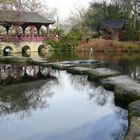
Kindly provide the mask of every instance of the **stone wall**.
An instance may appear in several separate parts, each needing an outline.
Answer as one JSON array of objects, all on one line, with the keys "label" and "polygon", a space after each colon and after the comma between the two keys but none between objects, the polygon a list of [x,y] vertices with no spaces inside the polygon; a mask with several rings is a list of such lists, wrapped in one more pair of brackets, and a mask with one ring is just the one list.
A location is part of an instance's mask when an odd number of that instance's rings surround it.
[{"label": "stone wall", "polygon": [[29,47],[32,52],[37,52],[39,47],[39,46],[43,45],[42,42],[2,42],[0,43],[0,47],[3,51],[4,49],[4,48],[8,46],[11,47],[14,53],[17,52],[22,52],[23,47],[28,46],[29,46]]}]

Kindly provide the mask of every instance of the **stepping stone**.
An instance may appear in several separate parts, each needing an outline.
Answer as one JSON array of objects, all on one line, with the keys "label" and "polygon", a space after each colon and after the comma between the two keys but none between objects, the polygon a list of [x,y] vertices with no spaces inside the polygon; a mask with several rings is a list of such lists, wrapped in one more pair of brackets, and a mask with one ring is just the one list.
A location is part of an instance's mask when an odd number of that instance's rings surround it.
[{"label": "stepping stone", "polygon": [[87,72],[88,76],[88,80],[97,82],[102,79],[108,77],[117,76],[121,74],[121,73],[115,70],[110,69],[106,68],[96,68],[98,69],[94,69],[92,70]]},{"label": "stepping stone", "polygon": [[73,74],[78,75],[82,75],[87,74],[88,70],[89,71],[93,69],[86,67],[74,67],[69,69],[68,68],[67,72]]},{"label": "stepping stone", "polygon": [[122,75],[120,76],[106,78],[101,81],[103,86],[105,87],[103,88],[107,88],[106,89],[115,91],[115,98],[117,98],[122,101],[129,102],[127,103],[140,99],[140,83],[134,80],[130,77],[126,75]]},{"label": "stepping stone", "polygon": [[70,68],[76,66],[73,64],[65,64],[59,63],[55,63],[53,64],[52,64],[51,68],[54,69],[62,70],[66,70]]},{"label": "stepping stone", "polygon": [[129,126],[127,134],[125,140],[140,140],[140,100],[133,102],[129,104],[128,109],[129,113],[128,111],[129,119]]}]

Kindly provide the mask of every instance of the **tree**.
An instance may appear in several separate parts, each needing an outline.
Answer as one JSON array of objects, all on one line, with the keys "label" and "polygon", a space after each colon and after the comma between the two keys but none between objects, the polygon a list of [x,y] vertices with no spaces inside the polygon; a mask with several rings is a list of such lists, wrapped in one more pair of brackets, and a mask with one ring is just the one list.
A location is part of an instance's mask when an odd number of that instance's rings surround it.
[{"label": "tree", "polygon": [[124,19],[128,17],[128,14],[122,7],[115,3],[109,3],[109,4],[105,2],[101,3],[96,3],[98,2],[94,3],[94,2],[90,4],[90,6],[87,11],[85,15],[85,26],[89,26],[87,27],[91,30],[97,30],[102,24],[105,20],[116,19]]},{"label": "tree", "polygon": [[84,21],[85,27],[86,25],[88,29],[94,31],[100,26],[101,26],[103,20],[105,20],[105,18],[103,8],[103,4],[97,3],[91,3],[86,13],[85,12]]},{"label": "tree", "polygon": [[126,3],[128,6],[135,14],[140,15],[140,0],[123,0],[125,4]]},{"label": "tree", "polygon": [[106,0],[107,1],[97,2],[92,2],[89,7],[85,13],[84,20],[84,26],[86,27],[92,32],[98,31],[102,25],[104,21],[115,19],[123,19],[126,21],[127,25],[127,32],[125,33],[126,39],[132,39],[137,38],[135,34],[133,33],[138,31],[140,26],[139,18],[140,14],[140,0],[112,0],[109,2]]},{"label": "tree", "polygon": [[56,9],[52,8],[51,9],[46,5],[43,3],[43,0],[0,0],[0,9],[10,10],[21,11],[37,12],[45,17],[50,19],[54,18],[54,16],[56,13]]},{"label": "tree", "polygon": [[140,0],[112,0],[112,3],[116,3],[123,8],[126,12],[127,14],[128,12],[129,27],[130,28],[136,30],[139,25],[138,26],[138,21],[140,14]]}]

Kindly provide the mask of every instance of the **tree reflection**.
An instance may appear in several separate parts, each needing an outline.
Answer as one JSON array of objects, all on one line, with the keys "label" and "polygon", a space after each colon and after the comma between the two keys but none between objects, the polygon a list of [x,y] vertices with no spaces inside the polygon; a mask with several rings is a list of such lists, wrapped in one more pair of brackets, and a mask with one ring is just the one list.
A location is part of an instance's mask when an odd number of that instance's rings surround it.
[{"label": "tree reflection", "polygon": [[124,60],[126,61],[120,61],[118,65],[119,65],[118,69],[124,74],[126,74],[130,76],[135,80],[140,80],[140,65],[139,61],[128,61]]},{"label": "tree reflection", "polygon": [[[47,73],[48,73],[47,69],[40,67],[29,67],[30,69],[23,67],[17,67],[13,66],[8,69],[1,69],[1,75],[0,98],[0,116],[4,116],[8,114],[16,113],[18,114],[19,113],[21,118],[26,116],[30,116],[32,111],[38,109],[36,108],[41,108],[48,107],[48,104],[47,99],[52,97],[54,94],[55,93],[50,91],[51,87],[57,84],[58,84],[57,79],[55,78],[48,77]],[[5,78],[7,81],[9,76],[10,78],[10,80],[8,84],[6,85],[4,84],[5,80],[4,82]],[[32,79],[26,80],[28,79],[25,80],[25,77],[26,73],[29,77],[27,77]],[[20,83],[16,84],[16,81],[20,81]],[[44,76],[45,75],[46,73],[47,78]],[[45,77],[44,81],[43,79]],[[24,78],[25,81],[23,81]],[[43,73],[44,75],[41,74]],[[16,76],[15,74],[16,72]]]},{"label": "tree reflection", "polygon": [[[88,93],[89,91],[89,87],[88,89],[89,83],[87,81],[87,77],[85,76],[74,75],[74,76],[70,74],[70,77],[69,75],[71,82],[71,83],[75,88],[77,90],[80,92],[80,91],[87,90]],[[94,85],[90,87],[92,88],[93,89],[94,89]]]},{"label": "tree reflection", "polygon": [[131,77],[133,77],[133,79],[138,80],[140,81],[140,64],[137,63],[133,63],[129,68],[130,74],[131,72]]},{"label": "tree reflection", "polygon": [[70,75],[71,82],[72,84],[75,88],[75,90],[78,90],[78,92],[83,91],[81,92],[85,91],[88,96],[88,99],[92,101],[93,100],[96,104],[100,106],[104,106],[107,102],[112,102],[113,98],[114,97],[112,92],[110,91],[106,91],[103,87],[99,86],[96,86],[96,84],[92,82],[88,82],[87,79],[87,77],[85,76],[74,76]]},{"label": "tree reflection", "polygon": [[121,124],[120,125],[121,127],[119,129],[115,130],[113,134],[112,135],[113,139],[116,140],[123,140],[126,134],[128,127],[128,114],[127,110],[125,110],[121,108],[115,108],[117,116],[116,117],[121,120]]},{"label": "tree reflection", "polygon": [[96,105],[103,106],[108,102],[112,102],[113,98],[114,97],[112,92],[108,91],[107,91],[102,87],[98,86],[100,87],[96,87],[94,91],[90,93],[89,94],[89,100],[93,100],[98,104]]},{"label": "tree reflection", "polygon": [[96,67],[105,67],[117,70],[121,72],[123,74],[131,76],[134,80],[136,80],[140,81],[140,61],[138,60],[119,60],[115,62],[111,62],[103,63],[98,65],[98,63]]},{"label": "tree reflection", "polygon": [[126,134],[128,126],[124,123],[120,124],[120,127],[121,125],[120,129],[116,130],[115,131],[112,135],[113,139],[116,140],[124,140],[124,138]]},{"label": "tree reflection", "polygon": [[[82,76],[74,76],[70,75],[71,82],[75,88],[75,90],[81,91],[83,92],[85,90],[88,96],[88,99],[94,102],[99,106],[105,106],[107,104],[113,104],[114,100],[114,93],[109,91],[106,91],[103,87],[99,86],[95,86],[95,84],[91,82],[88,82],[86,77]],[[119,126],[118,129],[114,130],[112,134],[111,135],[113,139],[114,140],[123,140],[127,131],[128,125],[128,118],[127,111],[121,108],[117,107],[114,104],[113,107],[115,111],[115,115],[117,118],[117,120],[121,120],[120,124],[117,126]]]}]

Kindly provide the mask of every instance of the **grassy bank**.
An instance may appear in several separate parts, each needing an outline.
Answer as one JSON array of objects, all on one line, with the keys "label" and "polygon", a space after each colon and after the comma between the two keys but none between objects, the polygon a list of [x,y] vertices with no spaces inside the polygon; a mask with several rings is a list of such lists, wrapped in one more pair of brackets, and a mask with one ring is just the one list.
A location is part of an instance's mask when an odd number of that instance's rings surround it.
[{"label": "grassy bank", "polygon": [[92,48],[94,49],[94,51],[101,52],[140,52],[140,43],[138,42],[126,41],[128,42],[120,41],[109,40],[99,39],[93,39],[89,40],[89,42],[83,41],[79,42],[79,44],[76,48],[75,50],[78,51],[89,51],[91,47]]}]

